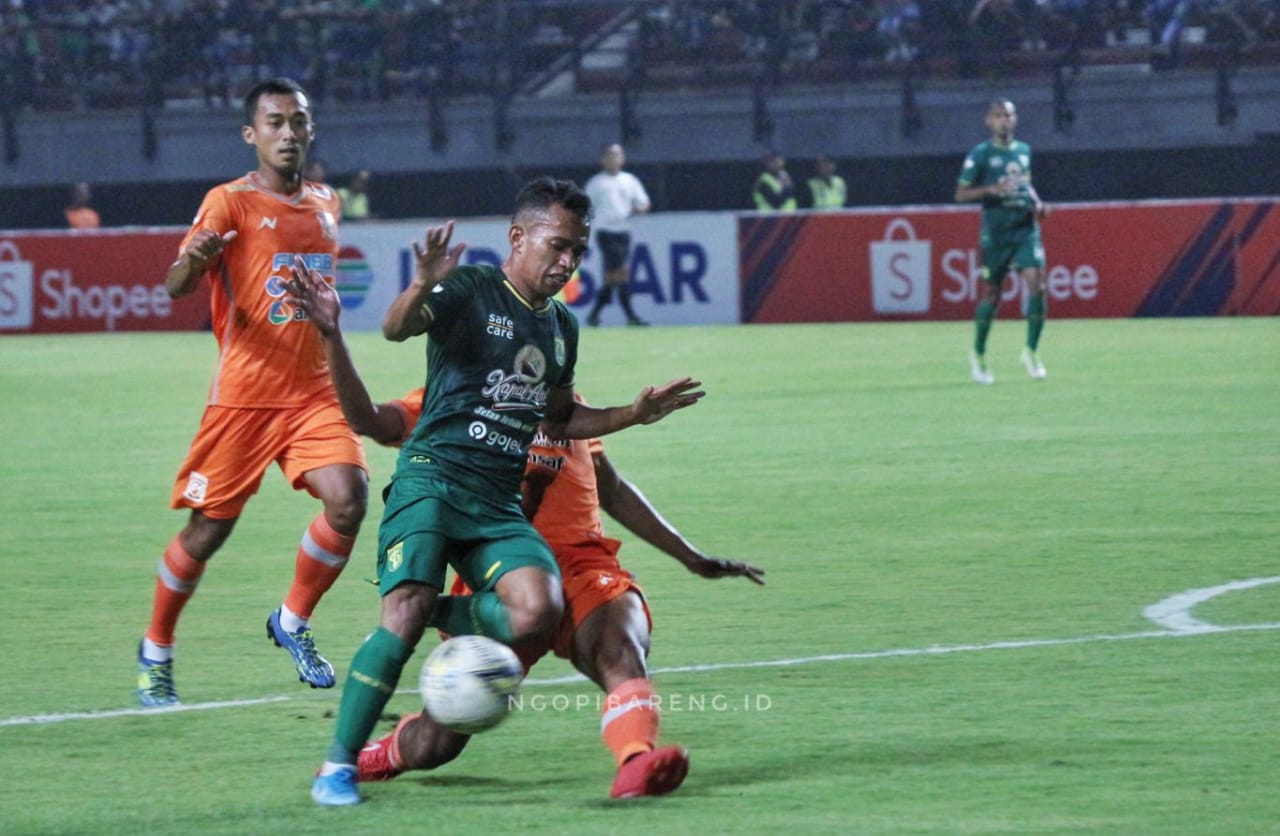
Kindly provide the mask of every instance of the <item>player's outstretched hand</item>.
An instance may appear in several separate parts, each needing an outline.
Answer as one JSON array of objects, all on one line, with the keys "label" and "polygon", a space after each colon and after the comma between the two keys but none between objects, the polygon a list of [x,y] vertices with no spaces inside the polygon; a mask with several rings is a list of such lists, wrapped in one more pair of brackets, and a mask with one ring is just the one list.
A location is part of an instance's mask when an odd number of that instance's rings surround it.
[{"label": "player's outstretched hand", "polygon": [[460,242],[451,248],[450,243],[455,224],[454,220],[449,220],[444,225],[429,227],[425,231],[423,243],[413,242],[412,246],[416,261],[417,281],[428,287],[435,287],[458,265],[460,257],[466,246]]},{"label": "player's outstretched hand", "polygon": [[660,420],[674,411],[691,406],[705,396],[705,392],[700,389],[702,382],[684,377],[669,382],[661,387],[645,386],[632,404],[637,424],[651,424]]},{"label": "player's outstretched hand", "polygon": [[686,565],[690,571],[705,578],[714,579],[726,577],[745,577],[758,585],[765,585],[764,570],[746,562],[728,559],[702,556],[697,560]]},{"label": "player's outstretched hand", "polygon": [[303,311],[324,336],[331,336],[338,332],[341,306],[340,299],[335,289],[316,271],[308,268],[301,256],[296,256],[290,267],[291,278],[286,285],[289,292],[288,302]]}]

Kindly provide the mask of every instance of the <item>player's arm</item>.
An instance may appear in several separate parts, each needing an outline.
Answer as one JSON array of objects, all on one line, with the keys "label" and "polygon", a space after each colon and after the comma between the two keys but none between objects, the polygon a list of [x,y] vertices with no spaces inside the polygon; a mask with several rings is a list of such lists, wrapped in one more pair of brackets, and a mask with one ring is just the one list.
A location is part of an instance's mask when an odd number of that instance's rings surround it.
[{"label": "player's arm", "polygon": [[454,228],[454,221],[450,220],[442,226],[428,227],[425,233],[423,245],[413,242],[416,265],[415,274],[409,285],[392,303],[384,319],[382,328],[385,339],[398,342],[425,332],[432,322],[432,314],[426,302],[430,294],[457,265],[466,244],[460,243],[450,248],[450,241]]},{"label": "player's arm", "polygon": [[225,247],[237,237],[237,231],[233,229],[224,234],[208,229],[200,229],[195,231],[177,258],[168,268],[164,281],[165,287],[171,298],[176,299],[187,295],[194,291],[201,276],[217,264]]},{"label": "player's arm", "polygon": [[373,401],[355,366],[340,328],[340,299],[336,291],[318,272],[308,269],[301,257],[296,257],[291,269],[289,302],[304,311],[322,336],[331,375],[344,416],[354,432],[367,436],[381,444],[394,445],[400,443],[405,433],[405,420],[401,411],[389,403],[378,404]]},{"label": "player's arm", "polygon": [[1033,203],[1033,210],[1036,216],[1042,219],[1048,216],[1049,212],[1049,206],[1040,197],[1031,182],[1028,179],[1025,184],[1027,192]]},{"label": "player's arm", "polygon": [[619,474],[605,453],[601,451],[593,456],[595,468],[600,507],[614,519],[650,545],[677,560],[693,573],[708,578],[743,576],[760,585],[764,585],[764,570],[742,561],[707,556],[694,546],[653,507],[637,487]]},{"label": "player's arm", "polygon": [[552,438],[582,439],[598,437],[620,431],[632,426],[655,423],[675,411],[694,405],[706,394],[700,388],[701,382],[684,376],[659,387],[650,385],[643,388],[631,405],[626,406],[598,408],[574,401],[572,387],[558,387],[551,390],[542,422],[543,431]]},{"label": "player's arm", "polygon": [[954,198],[956,202],[963,203],[979,201],[990,195],[1001,196],[1009,194],[1013,190],[1013,185],[1003,180],[997,182],[979,185],[974,185],[962,180],[957,183]]}]

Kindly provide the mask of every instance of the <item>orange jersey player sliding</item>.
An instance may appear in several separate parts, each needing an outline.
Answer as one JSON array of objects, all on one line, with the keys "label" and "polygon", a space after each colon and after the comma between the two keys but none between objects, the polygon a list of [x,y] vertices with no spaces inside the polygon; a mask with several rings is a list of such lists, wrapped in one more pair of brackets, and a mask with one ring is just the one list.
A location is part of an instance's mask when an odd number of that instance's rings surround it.
[{"label": "orange jersey player sliding", "polygon": [[[706,556],[689,542],[653,508],[639,490],[616,471],[599,440],[556,440],[539,433],[530,451],[522,489],[523,510],[553,550],[562,575],[566,605],[562,622],[551,643],[515,645],[526,670],[550,650],[567,659],[606,693],[601,723],[602,735],[618,766],[610,795],[615,798],[665,794],[679,788],[688,770],[688,752],[675,744],[658,748],[659,702],[646,668],[652,623],[640,587],[618,561],[619,541],[604,536],[600,508],[647,542],[676,559],[694,573],[707,578],[743,576],[763,586],[765,571],[746,562]],[[331,287],[304,271],[294,270],[293,301],[308,312],[312,322],[323,334],[340,401],[353,429],[389,446],[399,444],[410,434],[420,414],[423,394],[421,388],[399,400],[375,405],[355,369],[339,328],[339,300]],[[425,712],[405,716],[391,733],[363,748],[358,761],[360,781],[388,780],[408,770],[436,768],[459,756],[470,737],[437,725]],[[438,607],[431,624],[448,632],[449,625]],[[453,595],[466,594],[465,585],[455,579]]]},{"label": "orange jersey player sliding", "polygon": [[257,491],[267,468],[275,461],[295,489],[306,489],[323,502],[323,510],[309,525],[297,550],[292,584],[281,606],[267,617],[267,637],[290,653],[298,678],[315,688],[335,685],[333,668],[316,650],[309,620],[315,607],[346,565],[367,504],[367,474],[362,444],[345,421],[332,384],[320,335],[286,299],[286,286],[295,257],[332,281],[337,255],[338,198],[326,185],[304,181],[300,175],[314,131],[309,102],[304,90],[290,79],[273,79],[256,84],[246,97],[243,141],[255,148],[259,166],[246,175],[209,191],[164,281],[174,299],[191,293],[200,281],[210,281],[213,330],[219,349],[219,359],[200,426],[174,483],[171,506],[191,509],[187,524],[170,542],[157,569],[151,621],[138,650],[137,695],[143,706],[165,706],[179,703],[173,679],[173,648],[177,622],[212,556],[227,539],[249,498]]}]

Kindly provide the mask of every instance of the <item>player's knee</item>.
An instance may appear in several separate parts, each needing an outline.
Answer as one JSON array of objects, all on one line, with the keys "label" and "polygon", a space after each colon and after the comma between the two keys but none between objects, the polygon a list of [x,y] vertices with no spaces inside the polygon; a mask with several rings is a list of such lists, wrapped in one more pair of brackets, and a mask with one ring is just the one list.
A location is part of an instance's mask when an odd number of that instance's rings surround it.
[{"label": "player's knee", "polygon": [[337,531],[351,535],[358,530],[366,514],[368,502],[367,483],[356,483],[334,496],[329,497],[325,502],[325,515],[330,525]]},{"label": "player's knee", "polygon": [[503,598],[507,609],[513,641],[527,641],[552,635],[560,622],[564,607],[562,589],[558,578],[542,571],[528,574],[519,586]]}]

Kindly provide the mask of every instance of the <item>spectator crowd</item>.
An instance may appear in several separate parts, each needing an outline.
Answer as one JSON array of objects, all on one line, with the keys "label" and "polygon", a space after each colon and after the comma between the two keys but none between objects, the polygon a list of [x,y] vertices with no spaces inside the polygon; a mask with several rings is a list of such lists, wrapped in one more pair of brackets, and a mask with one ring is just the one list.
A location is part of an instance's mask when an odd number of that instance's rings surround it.
[{"label": "spectator crowd", "polygon": [[649,61],[755,60],[783,79],[787,68],[824,59],[840,61],[853,81],[861,68],[948,58],[962,75],[980,70],[983,56],[1076,50],[1129,43],[1175,54],[1190,28],[1207,40],[1243,49],[1280,40],[1280,0],[723,0],[675,0],[643,3],[607,0],[0,0],[0,107],[56,109],[127,107],[230,106],[255,79],[283,74],[300,80],[319,99],[365,101],[474,92],[507,95],[593,48],[600,34],[635,20],[628,61],[642,71]]}]

